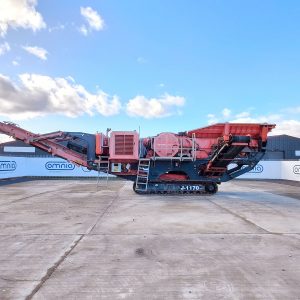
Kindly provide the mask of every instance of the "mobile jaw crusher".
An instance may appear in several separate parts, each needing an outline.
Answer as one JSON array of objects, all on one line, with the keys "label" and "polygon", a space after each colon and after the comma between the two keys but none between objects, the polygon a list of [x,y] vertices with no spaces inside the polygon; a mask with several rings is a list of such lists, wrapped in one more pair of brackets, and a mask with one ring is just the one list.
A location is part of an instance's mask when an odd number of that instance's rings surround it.
[{"label": "mobile jaw crusher", "polygon": [[109,173],[133,181],[133,187],[134,191],[141,194],[158,193],[168,194],[173,193],[205,193],[212,194],[217,192],[219,183],[228,181],[253,169],[263,156],[266,148],[267,138],[268,133],[276,126],[272,124],[249,124],[227,123],[217,124],[193,130],[177,133],[163,132],[154,137],[140,138],[136,131],[109,131],[102,133],[91,134],[80,132],[65,132],[59,131],[46,134],[35,134],[23,129],[12,123],[6,122],[0,122],[0,132],[57,156],[75,164],[83,166],[89,169]]}]

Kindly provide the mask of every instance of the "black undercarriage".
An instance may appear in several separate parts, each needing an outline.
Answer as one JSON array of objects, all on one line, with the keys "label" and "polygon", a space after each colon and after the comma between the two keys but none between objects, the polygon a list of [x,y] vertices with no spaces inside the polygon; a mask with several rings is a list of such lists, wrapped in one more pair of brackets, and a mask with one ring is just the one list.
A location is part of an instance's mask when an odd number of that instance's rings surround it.
[{"label": "black undercarriage", "polygon": [[133,189],[136,193],[141,194],[167,194],[171,195],[178,194],[189,194],[193,195],[206,194],[213,194],[218,191],[218,187],[217,183],[213,182],[185,182],[187,181],[179,182],[174,182],[168,181],[170,182],[158,182],[156,183],[152,182],[147,184],[147,189],[137,189],[135,181],[133,184]]}]

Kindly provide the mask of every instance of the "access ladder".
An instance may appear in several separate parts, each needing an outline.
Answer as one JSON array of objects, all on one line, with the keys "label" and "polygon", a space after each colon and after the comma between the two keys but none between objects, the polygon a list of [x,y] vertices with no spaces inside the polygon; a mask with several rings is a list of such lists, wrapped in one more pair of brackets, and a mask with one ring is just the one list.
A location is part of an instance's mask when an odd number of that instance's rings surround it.
[{"label": "access ladder", "polygon": [[108,183],[109,173],[109,167],[110,165],[109,160],[109,156],[99,156],[98,163],[98,168],[97,166],[98,173],[97,186],[98,186],[100,178],[100,172],[106,173],[106,183]]},{"label": "access ladder", "polygon": [[138,191],[147,191],[148,186],[149,172],[150,168],[150,164],[151,162],[149,158],[140,158],[139,161],[136,179],[136,186],[135,190]]}]

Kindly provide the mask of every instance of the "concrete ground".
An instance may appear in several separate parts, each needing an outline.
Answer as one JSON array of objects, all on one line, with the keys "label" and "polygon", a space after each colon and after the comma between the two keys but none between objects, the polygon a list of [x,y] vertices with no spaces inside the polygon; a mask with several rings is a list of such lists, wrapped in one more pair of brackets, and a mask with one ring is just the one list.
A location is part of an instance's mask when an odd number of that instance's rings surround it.
[{"label": "concrete ground", "polygon": [[141,196],[133,193],[130,182],[112,180],[107,185],[101,181],[98,192],[95,181],[62,180],[50,181],[43,180],[0,186],[0,299],[191,299],[300,299],[300,185],[271,182],[235,181],[221,185],[219,193],[212,196]]}]

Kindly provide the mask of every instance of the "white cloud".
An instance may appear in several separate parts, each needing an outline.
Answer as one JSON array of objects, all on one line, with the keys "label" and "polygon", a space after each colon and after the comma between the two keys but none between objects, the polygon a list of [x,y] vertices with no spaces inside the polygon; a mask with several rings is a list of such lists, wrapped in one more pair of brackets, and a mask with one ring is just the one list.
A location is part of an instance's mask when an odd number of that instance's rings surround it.
[{"label": "white cloud", "polygon": [[10,51],[10,45],[6,42],[2,43],[4,44],[0,44],[0,56],[5,54],[6,53]]},{"label": "white cloud", "polygon": [[29,53],[37,57],[42,60],[47,60],[48,51],[43,48],[35,46],[23,46],[22,48]]},{"label": "white cloud", "polygon": [[2,134],[0,134],[0,144],[3,143],[10,142],[8,141],[13,141],[14,139],[12,137]]},{"label": "white cloud", "polygon": [[0,114],[13,120],[22,119],[26,119],[51,114],[59,114],[70,117],[76,117],[85,114],[94,115],[98,113],[102,115],[107,116],[118,114],[121,108],[121,104],[117,96],[111,96],[101,91],[93,94],[89,92],[81,85],[77,84],[69,78],[54,78],[37,74],[19,74],[20,83],[16,84],[8,77],[0,75],[0,105],[1,109]]},{"label": "white cloud", "polygon": [[298,120],[282,120],[278,122],[276,127],[272,132],[271,134],[274,135],[280,135],[285,134],[293,136],[300,137],[300,121]]},{"label": "white cloud", "polygon": [[243,112],[242,112],[236,115],[235,117],[238,118],[246,118],[250,116],[250,112],[246,111],[245,111]]},{"label": "white cloud", "polygon": [[[0,74],[0,115],[12,120],[27,119],[38,117],[50,114],[58,114],[70,117],[76,117],[85,114],[93,115],[98,114],[105,116],[115,115],[121,112],[122,106],[118,96],[114,95],[112,96],[99,89],[96,93],[92,93],[86,90],[84,86],[77,84],[71,76],[55,78],[37,74],[30,74],[26,73],[19,75],[19,82],[15,82],[8,77]],[[159,118],[181,113],[180,108],[184,106],[186,100],[182,97],[165,94],[161,97],[148,99],[141,95],[129,100],[126,106],[127,114],[131,116],[140,116],[148,119],[155,118]]]},{"label": "white cloud", "polygon": [[51,33],[55,31],[59,31],[64,30],[66,26],[63,24],[58,23],[60,24],[53,26],[48,29],[49,32]]},{"label": "white cloud", "polygon": [[213,114],[209,114],[207,115],[208,121],[208,123],[209,125],[214,124],[219,122],[218,118],[215,118],[217,117]]},{"label": "white cloud", "polygon": [[104,21],[102,17],[100,16],[98,12],[94,10],[90,7],[81,7],[80,10],[81,14],[84,18],[87,24],[88,25],[82,25],[79,29],[79,30],[82,34],[87,35],[93,30],[99,31],[104,29]]},{"label": "white cloud", "polygon": [[84,25],[82,25],[79,29],[79,30],[83,35],[87,36],[89,32],[87,27]]},{"label": "white cloud", "polygon": [[19,64],[19,62],[15,60],[13,60],[12,63],[14,66],[18,66]]},{"label": "white cloud", "polygon": [[225,108],[222,110],[222,114],[225,119],[229,118],[231,114],[231,110],[227,109],[229,108]]},{"label": "white cloud", "polygon": [[46,25],[41,14],[37,12],[35,8],[37,4],[37,0],[0,0],[0,36],[4,37],[6,35],[9,28],[10,27],[14,29],[21,28],[28,29],[32,29],[34,32],[41,29],[46,27]]},{"label": "white cloud", "polygon": [[180,114],[178,108],[184,106],[185,102],[185,98],[178,96],[174,96],[167,94],[165,94],[159,98],[151,98],[149,99],[144,96],[139,95],[134,98],[130,99],[126,106],[128,115],[133,116],[142,117],[147,119],[164,117],[176,114]]},{"label": "white cloud", "polygon": [[160,83],[159,86],[160,88],[164,88],[165,86],[165,84],[164,83]]}]

